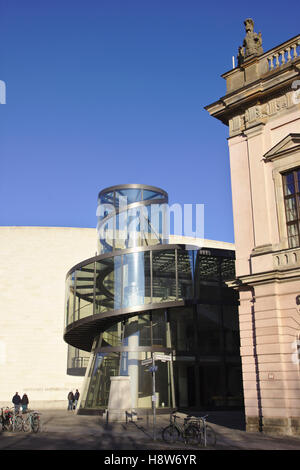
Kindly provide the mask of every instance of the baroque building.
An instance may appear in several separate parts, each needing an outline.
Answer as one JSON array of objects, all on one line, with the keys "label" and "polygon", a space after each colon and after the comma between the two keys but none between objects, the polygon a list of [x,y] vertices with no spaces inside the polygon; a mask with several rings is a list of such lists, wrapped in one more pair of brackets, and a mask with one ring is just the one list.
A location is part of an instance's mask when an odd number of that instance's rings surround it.
[{"label": "baroque building", "polygon": [[[244,397],[247,429],[286,434],[300,434],[300,395],[299,350],[300,318],[299,302],[300,286],[300,54],[300,34],[266,52],[262,50],[261,35],[257,35],[251,30],[252,49],[247,54],[248,28],[252,20],[248,19],[245,23],[247,33],[243,44],[245,48],[239,48],[238,66],[222,75],[226,82],[226,95],[204,108],[211,114],[229,127],[228,140],[230,159],[236,257],[236,280],[230,283],[239,293],[240,302],[239,311]],[[253,43],[255,37],[258,45]]]}]

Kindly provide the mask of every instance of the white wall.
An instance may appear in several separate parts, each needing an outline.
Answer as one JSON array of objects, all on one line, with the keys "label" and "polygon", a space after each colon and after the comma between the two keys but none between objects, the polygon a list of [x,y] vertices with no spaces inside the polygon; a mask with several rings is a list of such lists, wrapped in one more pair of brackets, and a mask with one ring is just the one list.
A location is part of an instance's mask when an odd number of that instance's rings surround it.
[{"label": "white wall", "polygon": [[58,407],[66,407],[69,389],[80,388],[83,377],[67,376],[67,344],[63,341],[64,315],[65,280],[66,272],[75,264],[87,258],[94,256],[96,251],[96,230],[87,228],[27,227],[0,227],[0,394],[0,406],[11,405],[11,400],[16,390],[20,395],[27,391],[30,402],[29,408]]}]

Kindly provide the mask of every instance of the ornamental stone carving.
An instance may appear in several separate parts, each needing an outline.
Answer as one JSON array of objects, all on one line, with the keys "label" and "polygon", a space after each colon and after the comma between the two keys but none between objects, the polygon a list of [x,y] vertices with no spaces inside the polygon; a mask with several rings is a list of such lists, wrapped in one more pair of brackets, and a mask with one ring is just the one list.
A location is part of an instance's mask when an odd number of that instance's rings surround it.
[{"label": "ornamental stone carving", "polygon": [[258,34],[254,32],[254,24],[253,19],[249,18],[244,21],[246,31],[246,35],[243,42],[243,45],[239,47],[237,59],[239,67],[247,58],[252,56],[256,56],[263,53],[262,42],[262,36],[260,31]]}]

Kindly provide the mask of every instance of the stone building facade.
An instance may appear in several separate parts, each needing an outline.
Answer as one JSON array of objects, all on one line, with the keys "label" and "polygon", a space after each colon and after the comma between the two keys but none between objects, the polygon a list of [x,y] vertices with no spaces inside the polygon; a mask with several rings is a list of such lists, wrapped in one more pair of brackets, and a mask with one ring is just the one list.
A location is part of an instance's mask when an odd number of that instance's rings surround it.
[{"label": "stone building facade", "polygon": [[227,90],[225,96],[204,108],[214,117],[220,120],[229,127],[229,145],[236,256],[236,280],[230,284],[239,290],[240,300],[239,313],[244,394],[247,428],[250,432],[260,430],[282,434],[300,434],[300,383],[299,358],[300,310],[299,306],[300,284],[300,97],[300,34],[268,51],[240,57],[239,66],[221,75],[226,80]]}]

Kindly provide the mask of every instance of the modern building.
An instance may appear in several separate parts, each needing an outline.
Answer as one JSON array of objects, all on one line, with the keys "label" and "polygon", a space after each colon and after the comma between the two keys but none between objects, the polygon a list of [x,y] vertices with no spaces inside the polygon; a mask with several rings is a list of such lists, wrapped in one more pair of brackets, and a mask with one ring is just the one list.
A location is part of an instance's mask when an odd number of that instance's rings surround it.
[{"label": "modern building", "polygon": [[[69,372],[74,374],[83,372],[86,355],[90,355],[81,392],[79,413],[90,413],[108,409],[133,410],[151,409],[153,401],[158,409],[174,408],[219,409],[242,408],[243,402],[237,305],[237,293],[226,285],[226,281],[234,278],[234,251],[224,244],[213,247],[211,243],[182,243],[183,238],[170,240],[166,227],[168,199],[167,192],[155,187],[131,184],[111,187],[100,192],[98,200],[98,254],[77,264],[69,270],[66,280],[65,324],[64,339],[71,347],[69,361]],[[152,388],[152,374],[142,362],[158,354],[170,357],[167,361],[156,361],[155,384],[155,395]]]},{"label": "modern building", "polygon": [[300,379],[299,358],[300,312],[299,305],[300,283],[300,79],[300,34],[266,52],[262,51],[262,36],[254,32],[252,19],[246,19],[246,36],[238,58],[238,66],[222,75],[226,81],[227,89],[225,96],[206,107],[209,113],[229,127],[229,144],[236,254],[236,279],[231,285],[237,289],[240,298],[239,315],[245,410],[248,430],[259,430],[288,434],[300,434]]},{"label": "modern building", "polygon": [[11,406],[11,399],[17,390],[20,394],[27,393],[30,401],[29,406],[36,409],[49,408],[67,408],[67,397],[69,390],[82,387],[82,377],[68,375],[67,368],[68,345],[63,341],[62,335],[64,324],[65,275],[70,266],[95,253],[97,249],[95,228],[55,227],[23,227],[0,227],[0,304],[1,318],[0,341],[0,406]]}]

